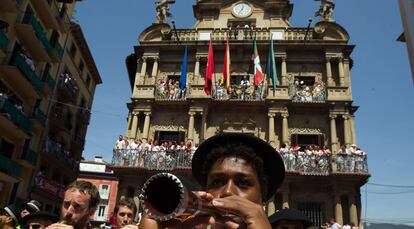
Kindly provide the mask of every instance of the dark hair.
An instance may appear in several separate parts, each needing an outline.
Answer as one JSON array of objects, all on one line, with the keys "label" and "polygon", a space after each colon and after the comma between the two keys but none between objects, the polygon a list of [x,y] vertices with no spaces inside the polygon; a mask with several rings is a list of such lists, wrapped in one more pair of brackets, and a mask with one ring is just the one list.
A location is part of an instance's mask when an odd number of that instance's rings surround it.
[{"label": "dark hair", "polygon": [[89,208],[96,208],[100,200],[100,195],[98,190],[95,185],[94,186],[91,182],[82,180],[78,180],[69,184],[66,188],[65,192],[71,189],[77,189],[81,192],[90,194]]},{"label": "dark hair", "polygon": [[114,213],[116,216],[118,212],[120,207],[126,207],[133,210],[133,212],[135,215],[137,211],[137,207],[134,201],[130,198],[121,198],[116,205],[114,209]]},{"label": "dark hair", "polygon": [[232,157],[243,159],[247,162],[252,165],[256,172],[259,181],[261,193],[263,198],[265,198],[267,194],[268,179],[265,172],[263,159],[256,154],[253,148],[243,143],[226,143],[228,144],[214,146],[208,154],[205,162],[202,169],[203,178],[202,185],[206,187],[208,173],[215,162],[221,159]]}]

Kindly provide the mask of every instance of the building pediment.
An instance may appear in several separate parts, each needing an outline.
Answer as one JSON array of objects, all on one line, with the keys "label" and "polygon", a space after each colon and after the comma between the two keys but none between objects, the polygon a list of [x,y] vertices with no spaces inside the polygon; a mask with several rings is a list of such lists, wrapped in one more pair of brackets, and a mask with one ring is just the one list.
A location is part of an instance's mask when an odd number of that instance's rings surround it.
[{"label": "building pediment", "polygon": [[319,21],[321,22],[316,23],[314,29],[314,33],[313,37],[317,39],[328,40],[338,40],[349,41],[350,37],[348,33],[343,27],[338,24],[334,22],[323,21]]}]

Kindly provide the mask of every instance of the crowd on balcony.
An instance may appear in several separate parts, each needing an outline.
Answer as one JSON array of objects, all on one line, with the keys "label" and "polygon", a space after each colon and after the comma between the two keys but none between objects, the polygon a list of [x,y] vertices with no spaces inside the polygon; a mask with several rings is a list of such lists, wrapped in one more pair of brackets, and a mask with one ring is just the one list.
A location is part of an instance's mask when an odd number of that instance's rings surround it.
[{"label": "crowd on balcony", "polygon": [[284,161],[286,170],[289,171],[294,171],[302,173],[329,174],[330,170],[330,166],[329,159],[332,152],[326,147],[322,147],[310,145],[303,147],[299,146],[289,147],[283,143],[279,151]]},{"label": "crowd on balcony", "polygon": [[32,59],[27,53],[25,50],[21,50],[19,53],[23,58],[25,62],[33,72],[35,71],[36,67]]},{"label": "crowd on balcony", "polygon": [[156,97],[158,98],[172,100],[184,99],[186,96],[186,90],[181,90],[179,86],[179,80],[177,80],[169,79],[167,84],[164,80],[158,80],[156,87]]},{"label": "crowd on balcony", "polygon": [[[2,86],[4,85],[0,85],[0,107],[3,107],[3,105],[6,101],[10,101],[12,105],[13,105],[15,109],[23,114],[24,114],[24,109],[23,102],[9,89]],[[4,115],[9,118],[10,118],[10,114],[6,112],[8,111],[2,110],[3,115]]]},{"label": "crowd on balcony", "polygon": [[69,151],[65,150],[63,144],[57,141],[55,141],[48,137],[46,137],[44,145],[44,150],[45,152],[55,156],[58,160],[62,161],[66,164],[74,171],[78,171],[79,167],[79,160],[75,160],[73,157],[72,153]]},{"label": "crowd on balcony", "polygon": [[262,90],[263,86],[260,86],[256,87],[253,85],[251,85],[250,81],[245,76],[240,82],[239,84],[233,83],[227,88],[220,82],[216,85],[215,89],[215,93],[213,94],[213,98],[220,100],[226,99],[245,100],[260,100],[262,97]]},{"label": "crowd on balcony", "polygon": [[296,79],[291,87],[290,93],[292,97],[293,101],[304,102],[320,102],[325,100],[325,88],[322,83],[316,82],[311,86],[306,84],[303,80],[300,81]]},{"label": "crowd on balcony", "polygon": [[367,164],[367,153],[362,150],[355,144],[353,144],[348,147],[346,145],[342,145],[336,156],[335,161],[336,161],[337,169],[338,172],[349,172],[353,173],[366,172],[368,171]]},{"label": "crowd on balcony", "polygon": [[113,153],[112,164],[119,166],[129,166],[159,169],[172,169],[178,167],[191,167],[191,162],[193,153],[197,149],[197,145],[193,146],[191,142],[184,144],[184,142],[166,141],[160,144],[157,140],[145,142],[139,139],[130,139],[126,136],[120,135],[114,146]]},{"label": "crowd on balcony", "polygon": [[66,86],[69,90],[72,96],[75,97],[79,89],[76,83],[74,78],[72,78],[66,71],[65,73],[61,73],[59,76],[59,81],[60,86]]}]

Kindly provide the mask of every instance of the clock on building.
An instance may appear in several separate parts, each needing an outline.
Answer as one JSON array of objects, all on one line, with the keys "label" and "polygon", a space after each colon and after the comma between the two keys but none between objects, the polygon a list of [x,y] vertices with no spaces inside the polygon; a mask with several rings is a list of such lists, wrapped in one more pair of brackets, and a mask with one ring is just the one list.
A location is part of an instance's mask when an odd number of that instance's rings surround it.
[{"label": "clock on building", "polygon": [[233,7],[232,13],[237,17],[248,17],[252,13],[252,9],[250,5],[248,3],[244,2],[240,2],[236,4]]}]

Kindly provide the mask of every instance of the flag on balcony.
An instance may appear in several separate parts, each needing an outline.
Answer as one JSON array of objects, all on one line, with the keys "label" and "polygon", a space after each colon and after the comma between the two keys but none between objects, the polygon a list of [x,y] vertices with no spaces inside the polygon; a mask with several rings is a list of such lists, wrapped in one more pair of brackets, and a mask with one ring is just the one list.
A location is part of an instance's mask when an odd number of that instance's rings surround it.
[{"label": "flag on balcony", "polygon": [[214,70],[214,61],[213,50],[212,41],[210,37],[209,49],[208,54],[206,71],[205,78],[205,83],[204,88],[206,95],[211,95],[212,85]]},{"label": "flag on balcony", "polygon": [[255,86],[259,86],[262,82],[264,77],[263,76],[263,72],[260,64],[260,60],[256,42],[256,37],[254,37],[253,44],[253,52],[251,58],[249,67],[250,71],[254,76],[254,84]]},{"label": "flag on balcony", "polygon": [[227,36],[226,48],[224,56],[223,69],[223,82],[225,85],[228,92],[230,88],[230,71],[231,65],[230,54],[229,41]]},{"label": "flag on balcony", "polygon": [[186,87],[186,81],[187,71],[188,53],[188,49],[186,44],[183,59],[183,61],[181,67],[181,74],[179,82],[179,87],[182,92]]},{"label": "flag on balcony", "polygon": [[269,44],[269,48],[268,57],[266,65],[266,71],[267,79],[270,79],[272,82],[273,93],[275,93],[275,89],[279,84],[277,77],[276,66],[275,58],[274,55],[273,42],[273,38],[271,38]]}]

